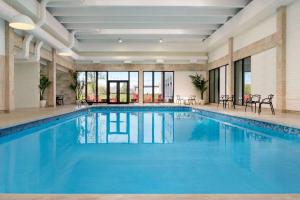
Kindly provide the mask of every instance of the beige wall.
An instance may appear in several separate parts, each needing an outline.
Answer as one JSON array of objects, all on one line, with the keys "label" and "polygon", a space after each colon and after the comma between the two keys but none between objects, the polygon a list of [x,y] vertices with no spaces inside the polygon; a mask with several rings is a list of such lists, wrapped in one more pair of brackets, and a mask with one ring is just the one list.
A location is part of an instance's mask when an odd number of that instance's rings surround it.
[{"label": "beige wall", "polygon": [[38,84],[39,86],[40,68],[39,63],[35,62],[37,63],[15,63],[15,82],[14,80],[15,86],[15,104],[16,108],[35,108],[39,107],[39,103],[40,99],[39,95],[39,91]]},{"label": "beige wall", "polygon": [[5,94],[5,82],[4,73],[5,57],[2,55],[0,55],[0,111],[3,110],[4,110]]},{"label": "beige wall", "polygon": [[[251,57],[252,82],[252,94],[260,94],[264,97],[265,97],[270,94],[274,94],[275,96],[276,97],[276,48],[271,49],[255,55]],[[274,107],[276,107],[276,98],[274,100]]]},{"label": "beige wall", "polygon": [[182,97],[188,97],[191,95],[196,95],[198,101],[200,98],[201,97],[200,92],[196,89],[192,83],[190,78],[189,75],[194,75],[197,73],[202,75],[207,79],[205,71],[175,71],[174,76],[174,97],[176,101],[176,95],[180,95]]},{"label": "beige wall", "polygon": [[5,101],[4,97],[5,91],[5,80],[4,75],[5,55],[5,25],[4,21],[0,18],[0,111],[3,110],[4,110],[5,104],[4,106]]},{"label": "beige wall", "polygon": [[286,89],[287,95],[287,110],[293,110],[300,111],[300,1],[295,1],[294,3],[287,7],[287,47],[286,51],[287,55],[286,59],[287,69],[286,77],[287,91]]}]

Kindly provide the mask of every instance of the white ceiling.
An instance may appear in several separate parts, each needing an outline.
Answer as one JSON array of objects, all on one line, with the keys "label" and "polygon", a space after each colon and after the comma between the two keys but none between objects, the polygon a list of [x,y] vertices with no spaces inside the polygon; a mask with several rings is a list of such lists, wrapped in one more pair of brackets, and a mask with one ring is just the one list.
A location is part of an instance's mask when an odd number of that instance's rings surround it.
[{"label": "white ceiling", "polygon": [[[211,35],[220,27],[247,5],[252,0],[52,0],[47,5],[48,10],[67,30],[71,31],[76,30],[75,38],[78,39],[74,48],[79,54],[90,52],[106,53],[105,60],[114,59],[116,52],[122,52],[122,56],[128,52],[131,56],[133,52],[143,52],[147,53],[147,59],[151,59],[151,52],[153,52],[153,60],[159,58],[159,52],[168,52],[170,55],[170,60],[181,52],[185,52],[186,59],[197,60],[194,52],[199,52],[199,60],[203,60],[203,41]],[[117,42],[121,37],[122,43]],[[177,52],[172,57],[172,52]],[[132,58],[128,55],[127,60]],[[191,51],[191,55],[186,54]],[[163,43],[158,42],[162,39]],[[135,56],[131,59],[137,59]],[[164,56],[167,61],[168,57]],[[110,51],[112,55],[109,55]]]}]

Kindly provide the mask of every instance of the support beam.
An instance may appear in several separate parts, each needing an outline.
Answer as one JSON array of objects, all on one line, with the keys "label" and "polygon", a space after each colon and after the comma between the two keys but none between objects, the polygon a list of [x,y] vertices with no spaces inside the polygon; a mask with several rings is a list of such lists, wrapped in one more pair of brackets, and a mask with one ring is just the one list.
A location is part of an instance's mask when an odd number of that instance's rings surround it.
[{"label": "support beam", "polygon": [[143,81],[144,83],[144,78],[143,69],[141,68],[139,68],[139,103],[143,103],[143,97],[144,93],[143,95],[144,90],[143,85],[144,85]]},{"label": "support beam", "polygon": [[278,42],[276,50],[277,54],[276,75],[277,80],[276,83],[276,104],[277,102],[276,109],[280,112],[285,112],[286,110],[286,6],[282,6],[277,9],[277,40]]},{"label": "support beam", "polygon": [[51,84],[49,88],[48,89],[48,106],[52,107],[56,107],[56,66],[57,68],[56,63],[57,58],[56,51],[54,48],[52,51],[52,62],[49,62],[48,69],[48,77],[51,82]]},{"label": "support beam", "polygon": [[15,108],[14,86],[14,33],[12,28],[10,28],[8,22],[6,22],[5,27],[5,67],[4,71],[5,75],[5,112],[10,112],[14,110]]},{"label": "support beam", "polygon": [[228,76],[227,74],[228,78],[228,93],[229,95],[233,95],[234,93],[234,69],[233,52],[233,39],[232,37],[228,39],[228,69],[227,67],[228,71]]}]

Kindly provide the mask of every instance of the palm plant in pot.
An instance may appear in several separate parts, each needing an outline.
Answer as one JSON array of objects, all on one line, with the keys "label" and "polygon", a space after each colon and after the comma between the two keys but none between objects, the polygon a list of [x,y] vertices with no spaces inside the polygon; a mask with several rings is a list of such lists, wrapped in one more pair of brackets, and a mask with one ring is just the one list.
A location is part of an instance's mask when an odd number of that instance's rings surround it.
[{"label": "palm plant in pot", "polygon": [[197,75],[192,75],[188,76],[191,78],[193,84],[200,92],[201,97],[200,104],[203,105],[205,104],[204,96],[204,92],[207,90],[207,86],[206,85],[208,81],[209,80],[205,80],[205,78],[201,76],[203,75],[195,74]]},{"label": "palm plant in pot", "polygon": [[40,91],[40,107],[44,108],[45,107],[47,102],[44,98],[44,94],[46,89],[47,88],[51,85],[51,81],[49,81],[48,77],[47,77],[43,75],[42,76],[41,74],[39,87]]},{"label": "palm plant in pot", "polygon": [[82,84],[81,83],[78,79],[78,73],[76,72],[71,71],[69,72],[72,79],[72,83],[69,86],[70,89],[75,93],[76,103],[78,105],[80,104],[83,99],[82,92],[84,88],[84,85]]}]

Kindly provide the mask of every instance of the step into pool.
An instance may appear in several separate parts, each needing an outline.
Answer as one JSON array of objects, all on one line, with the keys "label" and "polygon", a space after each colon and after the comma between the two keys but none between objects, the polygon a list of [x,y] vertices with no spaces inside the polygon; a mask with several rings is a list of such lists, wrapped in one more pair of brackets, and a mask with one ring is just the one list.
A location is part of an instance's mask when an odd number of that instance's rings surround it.
[{"label": "step into pool", "polygon": [[279,125],[228,116],[201,110],[197,110],[187,107],[117,107],[97,107],[85,109],[56,117],[18,126],[0,129],[0,193],[41,194],[178,194],[275,194],[300,193],[300,141],[299,130]]}]

